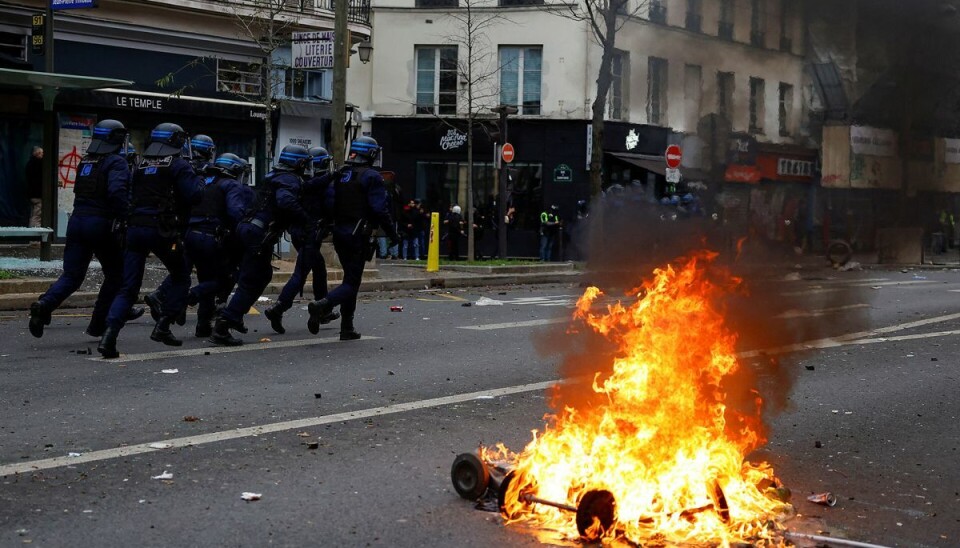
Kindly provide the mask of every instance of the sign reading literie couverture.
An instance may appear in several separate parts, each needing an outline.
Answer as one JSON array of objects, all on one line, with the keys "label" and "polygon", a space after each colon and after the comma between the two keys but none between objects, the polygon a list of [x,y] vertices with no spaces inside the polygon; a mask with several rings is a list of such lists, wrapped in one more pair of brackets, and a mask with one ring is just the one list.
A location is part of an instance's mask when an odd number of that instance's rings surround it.
[{"label": "sign reading literie couverture", "polygon": [[291,49],[291,67],[295,69],[329,69],[334,67],[334,33],[329,31],[322,32],[296,32],[292,34]]}]

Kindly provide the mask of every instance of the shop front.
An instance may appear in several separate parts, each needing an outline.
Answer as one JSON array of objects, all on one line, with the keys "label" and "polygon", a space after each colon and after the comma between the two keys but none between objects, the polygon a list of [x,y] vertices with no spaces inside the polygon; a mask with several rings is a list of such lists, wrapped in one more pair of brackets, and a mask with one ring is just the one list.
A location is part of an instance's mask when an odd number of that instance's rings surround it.
[{"label": "shop front", "polygon": [[[560,206],[562,218],[574,220],[577,200],[589,197],[589,183],[584,159],[587,147],[584,121],[563,121],[510,118],[508,128],[509,142],[514,145],[516,156],[507,169],[507,206],[511,213],[508,228],[508,256],[538,256],[539,214],[552,204]],[[433,117],[401,118],[374,117],[372,121],[372,135],[383,146],[382,159],[383,169],[395,172],[402,202],[419,197],[429,210],[440,212],[442,218],[453,205],[460,205],[466,218],[469,165],[466,127],[464,120],[441,120]],[[472,191],[474,207],[487,213],[492,229],[496,219],[499,174],[495,154],[499,133],[494,119],[476,124],[473,134]],[[484,235],[486,254],[495,248],[495,230],[486,230]]]}]

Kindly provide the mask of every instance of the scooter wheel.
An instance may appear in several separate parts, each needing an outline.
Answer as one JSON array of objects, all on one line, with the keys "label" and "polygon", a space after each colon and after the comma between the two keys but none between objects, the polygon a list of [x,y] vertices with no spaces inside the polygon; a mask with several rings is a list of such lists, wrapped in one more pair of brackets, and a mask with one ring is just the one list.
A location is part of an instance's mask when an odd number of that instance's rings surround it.
[{"label": "scooter wheel", "polygon": [[468,500],[478,500],[488,488],[490,480],[489,471],[484,463],[473,453],[464,453],[456,456],[451,469],[451,477],[454,488],[461,497]]},{"label": "scooter wheel", "polygon": [[[577,507],[576,518],[577,529],[583,539],[590,543],[600,540],[604,533],[612,528],[616,520],[616,504],[614,495],[608,490],[591,490],[584,494]],[[595,523],[599,523],[599,527],[595,527]]]}]

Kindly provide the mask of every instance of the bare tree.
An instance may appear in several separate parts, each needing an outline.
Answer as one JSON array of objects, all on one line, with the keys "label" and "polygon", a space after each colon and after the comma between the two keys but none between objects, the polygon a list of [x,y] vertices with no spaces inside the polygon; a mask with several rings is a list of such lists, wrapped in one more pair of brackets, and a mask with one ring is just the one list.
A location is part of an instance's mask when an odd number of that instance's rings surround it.
[{"label": "bare tree", "polygon": [[602,190],[602,165],[604,124],[608,98],[613,77],[611,70],[612,62],[616,48],[616,38],[619,31],[630,18],[635,16],[649,4],[648,0],[636,0],[631,4],[631,0],[583,0],[569,6],[567,11],[557,11],[554,5],[549,12],[571,19],[584,22],[590,26],[595,41],[601,48],[601,57],[597,80],[596,95],[592,104],[592,145],[590,167],[590,184],[591,194],[596,195]]},{"label": "bare tree", "polygon": [[460,0],[460,9],[448,13],[447,17],[454,21],[453,33],[445,38],[458,46],[457,65],[457,78],[461,85],[458,90],[458,103],[465,107],[467,150],[467,216],[468,238],[467,255],[469,261],[475,257],[474,174],[473,164],[474,142],[474,130],[479,121],[491,118],[491,108],[498,104],[497,76],[500,69],[496,50],[492,45],[486,33],[488,29],[507,20],[495,4],[482,0]]},{"label": "bare tree", "polygon": [[[218,76],[229,75],[235,76],[232,80],[218,79],[218,91],[228,92],[243,100],[264,106],[266,110],[264,125],[266,163],[273,158],[273,140],[272,113],[285,80],[283,72],[289,65],[277,63],[274,52],[289,44],[290,32],[298,20],[299,12],[313,6],[310,0],[227,0],[225,7],[238,27],[241,39],[248,40],[259,49],[262,63],[250,63],[248,67],[235,66],[233,70],[220,68]],[[156,82],[159,87],[172,86],[175,82],[178,71],[167,74]],[[210,68],[207,62],[214,57],[201,57],[187,64],[184,68],[202,66]],[[181,93],[192,84],[180,85],[174,95]]]}]

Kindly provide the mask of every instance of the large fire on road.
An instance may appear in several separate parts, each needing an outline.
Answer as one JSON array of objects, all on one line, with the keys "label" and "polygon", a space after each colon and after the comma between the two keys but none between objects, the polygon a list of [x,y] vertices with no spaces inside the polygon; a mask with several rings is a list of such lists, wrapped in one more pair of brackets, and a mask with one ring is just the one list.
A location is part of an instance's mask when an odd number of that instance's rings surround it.
[{"label": "large fire on road", "polygon": [[[502,495],[506,520],[554,531],[568,538],[606,539],[621,538],[637,544],[667,543],[780,545],[782,540],[780,522],[792,513],[792,507],[781,500],[778,480],[768,463],[747,463],[746,456],[766,442],[761,416],[764,403],[757,389],[749,391],[751,402],[731,404],[731,386],[752,377],[742,368],[735,351],[736,336],[723,321],[722,298],[742,289],[741,280],[715,266],[713,252],[697,252],[677,263],[654,271],[653,277],[629,293],[631,299],[601,308],[597,301],[604,293],[591,286],[578,301],[575,318],[617,346],[618,351],[611,367],[597,367],[592,386],[601,403],[575,407],[570,404],[549,417],[547,426],[518,454],[501,446],[481,449],[482,460],[505,463],[514,471]],[[616,515],[612,522],[594,517],[589,525],[579,524],[573,510],[584,503],[597,504],[597,493]]]}]

